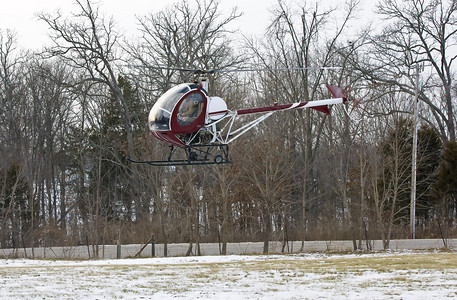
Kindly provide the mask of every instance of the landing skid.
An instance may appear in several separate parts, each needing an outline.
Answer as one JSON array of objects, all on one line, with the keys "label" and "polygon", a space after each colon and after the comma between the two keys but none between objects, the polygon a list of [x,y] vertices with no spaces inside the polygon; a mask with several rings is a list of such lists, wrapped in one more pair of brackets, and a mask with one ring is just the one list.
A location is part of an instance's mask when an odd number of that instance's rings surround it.
[{"label": "landing skid", "polygon": [[172,158],[177,148],[172,146],[169,155],[168,160],[163,160],[139,161],[128,158],[128,161],[138,164],[145,164],[153,166],[176,166],[197,165],[201,165],[224,164],[231,163],[229,159],[228,152],[228,144],[210,144],[208,145],[191,145],[181,148],[185,150],[187,159],[174,159]]}]

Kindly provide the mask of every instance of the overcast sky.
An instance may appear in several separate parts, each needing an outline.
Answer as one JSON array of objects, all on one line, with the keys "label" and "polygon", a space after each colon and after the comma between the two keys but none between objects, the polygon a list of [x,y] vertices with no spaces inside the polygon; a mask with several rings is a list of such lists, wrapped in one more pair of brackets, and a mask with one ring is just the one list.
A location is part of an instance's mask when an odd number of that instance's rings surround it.
[{"label": "overcast sky", "polygon": [[[40,12],[47,12],[51,13],[59,9],[64,12],[77,11],[77,7],[74,0],[1,0],[0,9],[0,28],[4,33],[6,29],[12,29],[18,34],[18,46],[29,49],[40,50],[47,40],[48,31],[45,22],[37,20],[36,14]],[[129,35],[134,35],[138,27],[136,24],[136,16],[143,16],[150,13],[156,13],[171,5],[175,0],[99,0],[101,11],[108,16],[113,16],[116,21]],[[236,6],[243,15],[237,22],[231,25],[238,27],[243,34],[250,35],[255,34],[259,35],[263,33],[266,28],[271,21],[271,10],[276,4],[278,0],[221,0],[220,2],[223,9],[229,12],[231,8]],[[297,0],[285,0],[298,3],[309,3],[313,1]],[[372,2],[372,0],[364,0],[367,2]],[[320,5],[323,1],[319,1]]]},{"label": "overcast sky", "polygon": [[[41,48],[47,38],[47,29],[46,24],[42,21],[38,21],[36,15],[39,12],[53,12],[59,9],[65,12],[76,11],[77,7],[74,0],[1,0],[0,9],[0,28],[4,33],[6,29],[13,29],[18,35],[18,42],[21,47],[34,49]],[[136,24],[136,16],[143,16],[150,13],[157,13],[176,1],[170,0],[103,0],[99,0],[102,12],[109,16],[113,16],[116,21],[129,33],[133,34],[138,26]],[[221,4],[224,9],[228,11],[233,7],[237,6],[240,12],[244,13],[237,25],[243,28],[243,32],[247,34],[253,33],[258,34],[262,33],[269,22],[269,17],[268,8],[273,6],[277,0],[222,0]]]}]

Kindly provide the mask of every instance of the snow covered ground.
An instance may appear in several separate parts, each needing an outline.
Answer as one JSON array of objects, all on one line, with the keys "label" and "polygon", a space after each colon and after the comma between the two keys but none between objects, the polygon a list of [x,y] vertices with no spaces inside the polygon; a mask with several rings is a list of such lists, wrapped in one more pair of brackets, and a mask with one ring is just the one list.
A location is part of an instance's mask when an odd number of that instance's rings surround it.
[{"label": "snow covered ground", "polygon": [[0,299],[199,299],[398,299],[430,299],[457,298],[457,251],[437,252],[404,251],[402,252],[384,252],[368,254],[326,254],[320,253],[284,255],[245,255],[129,259],[113,260],[89,260],[79,261],[12,259],[0,260]]}]

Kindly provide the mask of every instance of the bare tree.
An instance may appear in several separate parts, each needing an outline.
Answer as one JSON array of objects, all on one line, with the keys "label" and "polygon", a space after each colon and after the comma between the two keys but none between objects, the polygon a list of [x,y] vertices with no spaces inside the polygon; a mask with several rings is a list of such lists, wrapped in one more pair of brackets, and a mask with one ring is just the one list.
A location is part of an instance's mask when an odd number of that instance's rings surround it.
[{"label": "bare tree", "polygon": [[[119,83],[120,64],[119,66],[120,53],[119,40],[121,36],[116,30],[115,23],[112,19],[106,19],[99,11],[90,0],[83,1],[76,0],[80,11],[65,19],[58,11],[55,15],[39,14],[40,19],[47,23],[52,31],[50,35],[54,45],[47,49],[46,54],[53,57],[58,57],[65,63],[76,71],[81,72],[82,76],[78,83],[88,82],[108,88],[110,98],[117,107],[122,118],[127,145],[127,153],[130,158],[136,159],[135,147],[131,114],[127,100]],[[148,201],[140,192],[138,181],[135,177],[138,172],[136,165],[131,165],[133,178],[131,180],[134,192],[139,193],[134,196],[137,217],[141,220],[145,218],[147,213],[144,209],[147,205],[142,202]],[[122,157],[117,157],[117,163],[122,163]]]},{"label": "bare tree", "polygon": [[274,226],[273,220],[277,218],[280,214],[282,201],[287,201],[292,190],[292,172],[294,165],[291,154],[288,148],[281,144],[282,141],[277,136],[272,136],[270,132],[268,139],[264,138],[251,142],[249,147],[245,150],[250,157],[250,159],[243,163],[242,169],[246,177],[244,183],[251,192],[251,197],[256,200],[256,205],[260,219],[262,239],[264,243],[263,253],[268,253],[269,249],[269,243],[273,236]]},{"label": "bare tree", "polygon": [[23,65],[27,56],[19,51],[16,40],[16,34],[10,31],[0,31],[0,157],[0,242],[3,247],[7,246],[16,248],[24,245],[24,233],[34,226],[33,218],[27,218],[29,208],[32,200],[29,196],[32,186],[28,180],[24,152],[22,145],[27,140],[23,127],[25,118],[23,109],[27,107],[24,87],[21,83],[24,72]]},{"label": "bare tree", "polygon": [[[273,96],[291,102],[308,101],[327,96],[324,85],[331,77],[328,73],[334,73],[333,65],[339,56],[340,41],[344,39],[344,33],[355,13],[358,3],[357,1],[347,1],[345,13],[340,26],[332,27],[329,21],[336,13],[335,9],[322,10],[317,4],[314,8],[307,4],[295,9],[279,1],[274,14],[274,20],[268,30],[268,40],[260,48],[252,42],[250,46],[254,54],[256,63],[266,68],[295,69],[291,71],[270,73],[271,79],[264,89],[277,94]],[[293,114],[289,117],[283,116],[282,121],[287,120],[289,130],[286,134],[291,145],[299,154],[303,166],[299,172],[301,183],[301,196],[299,200],[301,205],[302,241],[306,239],[306,233],[309,229],[307,225],[309,220],[307,213],[312,206],[311,200],[315,191],[315,176],[317,172],[314,167],[316,155],[322,144],[321,138],[327,118],[322,114],[309,110]],[[333,29],[332,34],[328,36],[329,28]],[[338,83],[343,83],[340,78]]]},{"label": "bare tree", "polygon": [[411,166],[411,161],[410,157],[411,149],[411,122],[402,118],[394,118],[392,127],[388,129],[386,138],[383,141],[379,150],[381,156],[379,161],[380,165],[378,180],[376,182],[374,198],[378,221],[379,228],[384,244],[385,249],[389,248],[391,236],[395,226],[398,225],[406,224],[408,219],[408,210],[410,203],[410,188],[409,184],[411,176],[410,172]]},{"label": "bare tree", "polygon": [[[21,128],[18,117],[18,105],[19,107],[22,92],[21,88],[20,79],[23,75],[22,66],[25,61],[26,56],[19,52],[18,46],[16,40],[16,34],[10,31],[4,32],[0,30],[0,120],[0,133],[2,156],[1,167],[7,168],[7,164],[11,162],[11,156],[20,153],[20,147],[15,146],[15,141],[19,140]],[[17,156],[15,159],[19,159]]]},{"label": "bare tree", "polygon": [[[434,125],[438,126],[441,135],[444,140],[456,141],[456,115],[454,111],[455,101],[453,92],[454,64],[457,57],[455,53],[455,38],[457,30],[457,22],[455,15],[457,8],[457,2],[453,0],[415,0],[411,1],[383,0],[378,6],[378,12],[386,22],[382,32],[372,37],[372,41],[366,48],[365,59],[360,61],[356,67],[367,80],[374,84],[384,86],[386,90],[392,90],[391,87],[413,96],[415,93],[416,64],[425,65],[425,70],[422,74],[423,87],[419,90],[419,99],[426,104],[434,120]],[[433,120],[426,115],[422,118],[426,122]]]},{"label": "bare tree", "polygon": [[119,107],[121,111],[127,136],[128,145],[128,149],[130,157],[135,158],[132,133],[132,127],[130,115],[127,103],[118,84],[118,80],[119,67],[115,64],[119,60],[118,45],[118,41],[121,35],[116,31],[115,22],[111,19],[106,19],[100,13],[98,8],[89,0],[84,1],[80,0],[76,0],[80,10],[69,18],[65,18],[58,12],[54,15],[40,13],[39,18],[48,24],[52,31],[50,35],[54,45],[47,49],[47,54],[54,57],[58,57],[69,66],[74,69],[84,71],[82,81],[89,81],[102,84],[107,86],[113,95],[113,99]]},{"label": "bare tree", "polygon": [[183,0],[176,3],[170,8],[156,14],[147,15],[139,19],[142,36],[138,44],[133,43],[128,50],[132,58],[132,63],[138,73],[138,79],[146,89],[156,88],[160,92],[169,89],[171,84],[175,84],[192,80],[191,73],[185,70],[200,69],[204,70],[221,69],[237,65],[241,61],[231,46],[230,32],[226,26],[241,15],[234,9],[226,15],[222,14],[219,2],[215,0],[205,1],[198,0],[192,3],[187,0]]}]

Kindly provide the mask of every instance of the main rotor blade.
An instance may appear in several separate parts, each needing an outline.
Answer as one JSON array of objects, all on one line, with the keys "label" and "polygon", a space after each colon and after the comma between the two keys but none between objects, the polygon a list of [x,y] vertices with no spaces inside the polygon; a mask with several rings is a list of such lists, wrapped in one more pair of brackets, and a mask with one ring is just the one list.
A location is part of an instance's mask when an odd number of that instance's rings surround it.
[{"label": "main rotor blade", "polygon": [[306,67],[308,68],[302,67],[291,67],[289,68],[254,68],[232,69],[216,69],[208,71],[208,74],[215,73],[222,73],[243,72],[256,72],[275,71],[289,71],[310,70],[324,70],[341,69],[341,67]]},{"label": "main rotor blade", "polygon": [[194,69],[187,68],[173,67],[164,67],[160,66],[156,67],[157,66],[143,65],[133,65],[134,67],[138,67],[147,69],[158,70],[167,70],[178,71],[191,72],[195,72],[198,70]]},{"label": "main rotor blade", "polygon": [[251,68],[229,69],[222,68],[214,69],[208,69],[210,70],[202,69],[191,68],[171,67],[153,66],[143,65],[145,66],[139,65],[134,66],[139,67],[156,70],[170,70],[179,71],[190,72],[194,74],[204,74],[223,73],[246,72],[255,72],[278,71],[288,71],[311,70],[332,70],[341,69],[341,67],[301,67],[279,68]]}]

